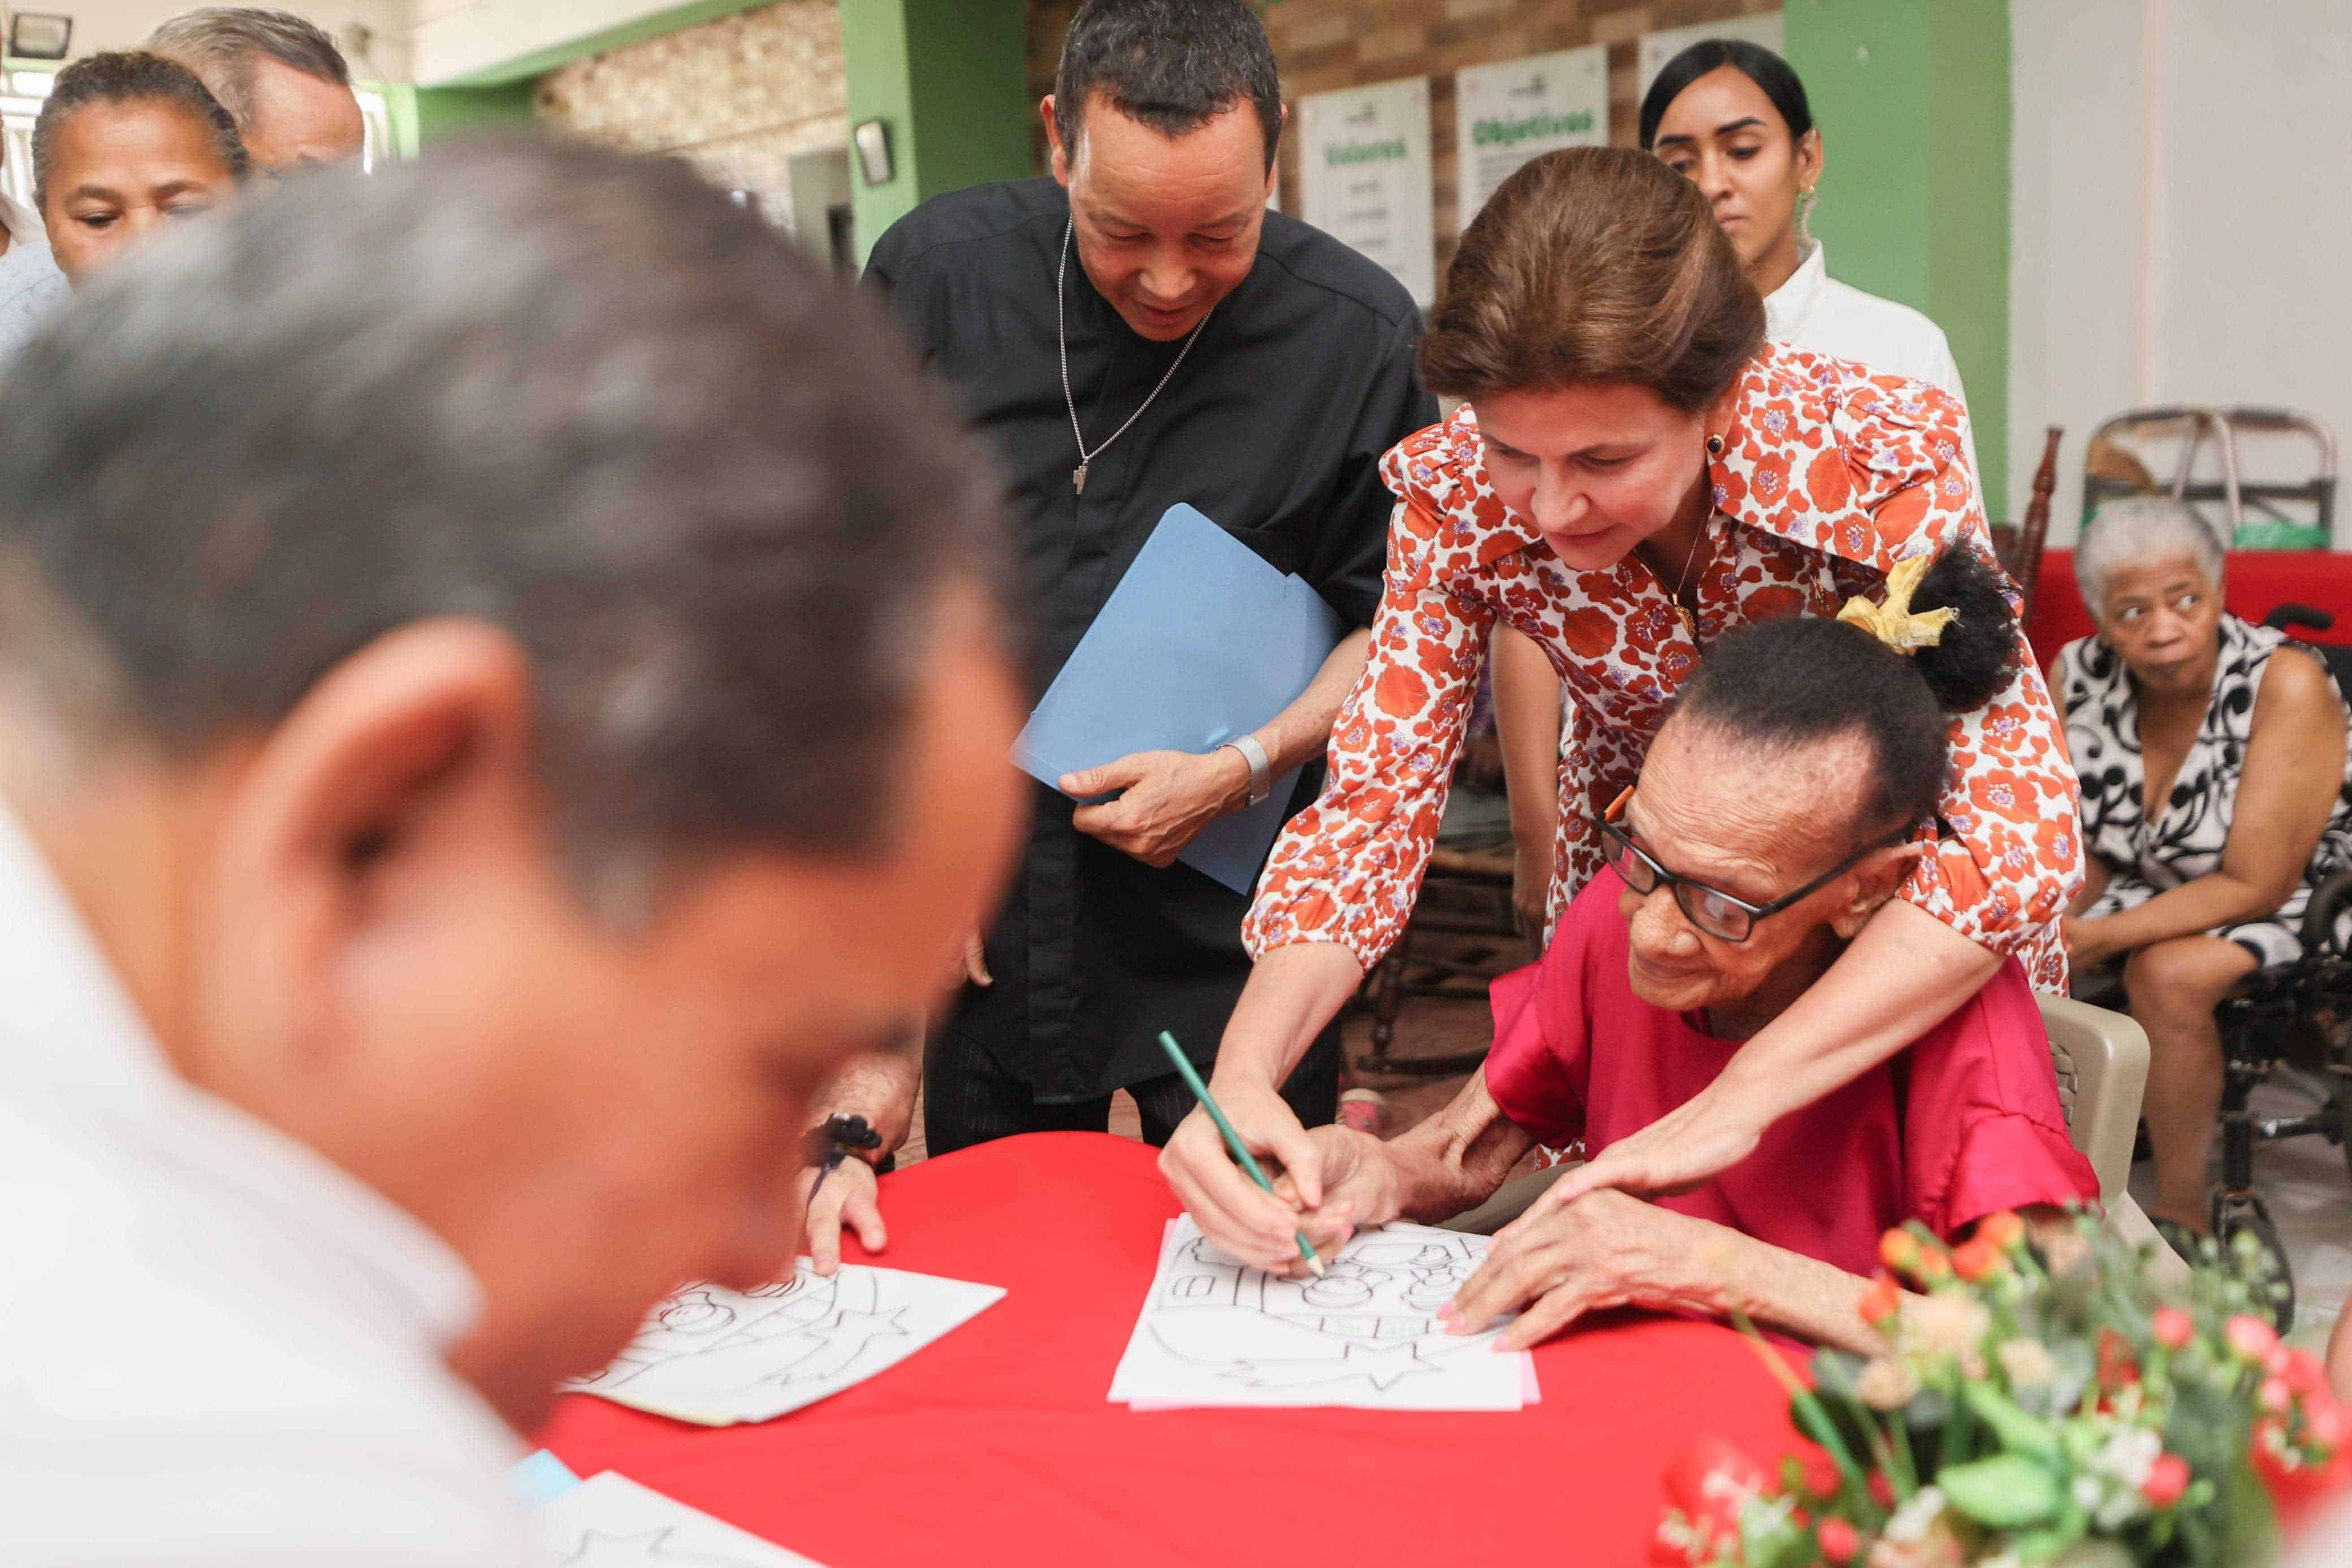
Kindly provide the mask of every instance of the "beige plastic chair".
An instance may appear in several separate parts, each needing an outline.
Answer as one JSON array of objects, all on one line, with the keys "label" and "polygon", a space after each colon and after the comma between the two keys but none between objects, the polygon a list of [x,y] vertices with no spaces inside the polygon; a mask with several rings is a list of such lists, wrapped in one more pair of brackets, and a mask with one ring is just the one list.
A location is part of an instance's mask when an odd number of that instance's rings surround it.
[{"label": "beige plastic chair", "polygon": [[2036,996],[2049,1036],[2061,1102],[2074,1145],[2091,1162],[2100,1185],[2102,1201],[2111,1207],[2126,1197],[2137,1121],[2149,1063],[2149,1048],[2144,1030],[2127,1015],[2047,994]]},{"label": "beige plastic chair", "polygon": [[2126,1188],[2149,1058],[2149,1048],[2144,1030],[2129,1016],[2068,998],[2043,994],[2037,997],[2050,1040],[2061,1103],[2074,1144],[2095,1168],[2109,1228],[2135,1246],[2152,1240],[2158,1243],[2150,1266],[2153,1275],[2177,1281],[2186,1277],[2187,1264],[2165,1244]]}]

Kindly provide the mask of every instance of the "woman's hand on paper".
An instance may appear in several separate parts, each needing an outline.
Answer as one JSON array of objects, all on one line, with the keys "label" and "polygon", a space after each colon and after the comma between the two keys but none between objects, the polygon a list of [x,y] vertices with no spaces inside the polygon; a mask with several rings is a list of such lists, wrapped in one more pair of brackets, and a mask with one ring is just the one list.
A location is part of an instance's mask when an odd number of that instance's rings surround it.
[{"label": "woman's hand on paper", "polygon": [[1452,1333],[1475,1334],[1513,1312],[1521,1314],[1496,1341],[1497,1351],[1523,1350],[1553,1334],[1589,1312],[1630,1304],[1668,1307],[1699,1304],[1690,1281],[1694,1268],[1706,1266],[1689,1218],[1613,1190],[1603,1190],[1570,1204],[1538,1205],[1498,1234],[1484,1263],[1438,1315]]},{"label": "woman's hand on paper", "polygon": [[[1303,1265],[1295,1239],[1307,1214],[1323,1207],[1322,1153],[1288,1105],[1271,1087],[1240,1085],[1213,1080],[1211,1089],[1244,1143],[1291,1197],[1287,1199],[1263,1192],[1231,1157],[1214,1122],[1199,1107],[1181,1122],[1160,1156],[1159,1166],[1175,1195],[1210,1241],[1244,1262],[1279,1274]],[[1309,1241],[1320,1248],[1323,1239],[1310,1229]]]},{"label": "woman's hand on paper", "polygon": [[1167,868],[1208,823],[1248,803],[1250,766],[1238,751],[1222,747],[1203,755],[1167,749],[1137,753],[1098,767],[1063,776],[1056,786],[1065,793],[1082,800],[1118,791],[1116,800],[1078,807],[1072,820],[1076,829],[1154,868]]}]

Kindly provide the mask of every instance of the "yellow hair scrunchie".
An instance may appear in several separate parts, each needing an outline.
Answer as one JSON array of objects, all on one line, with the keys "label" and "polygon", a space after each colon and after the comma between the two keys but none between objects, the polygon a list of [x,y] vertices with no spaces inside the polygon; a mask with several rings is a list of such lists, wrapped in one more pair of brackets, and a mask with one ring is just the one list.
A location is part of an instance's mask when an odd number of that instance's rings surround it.
[{"label": "yellow hair scrunchie", "polygon": [[1911,598],[1932,561],[1928,556],[1918,554],[1897,564],[1887,575],[1883,603],[1874,604],[1859,595],[1849,598],[1836,619],[1869,632],[1897,653],[1909,657],[1920,648],[1938,645],[1945,628],[1958,619],[1958,612],[1949,606],[1915,614],[1909,609]]}]

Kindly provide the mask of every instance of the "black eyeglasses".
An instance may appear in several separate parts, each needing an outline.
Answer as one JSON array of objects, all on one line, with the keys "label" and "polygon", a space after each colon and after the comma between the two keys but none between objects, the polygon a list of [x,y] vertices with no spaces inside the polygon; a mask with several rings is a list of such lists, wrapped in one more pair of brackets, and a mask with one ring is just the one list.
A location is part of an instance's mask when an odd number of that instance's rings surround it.
[{"label": "black eyeglasses", "polygon": [[1606,862],[1636,894],[1646,895],[1663,883],[1672,888],[1679,908],[1698,930],[1730,943],[1745,942],[1751,935],[1756,922],[1790,907],[1833,881],[1872,853],[1908,837],[1907,831],[1870,842],[1820,876],[1773,902],[1759,905],[1673,873],[1638,847],[1614,821],[1588,818],[1602,841]]}]

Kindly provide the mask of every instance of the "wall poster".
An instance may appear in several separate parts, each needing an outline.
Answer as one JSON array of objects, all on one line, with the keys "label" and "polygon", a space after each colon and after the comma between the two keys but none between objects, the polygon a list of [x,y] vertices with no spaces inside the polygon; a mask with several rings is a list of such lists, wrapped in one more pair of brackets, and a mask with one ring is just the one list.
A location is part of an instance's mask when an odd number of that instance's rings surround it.
[{"label": "wall poster", "polygon": [[1429,90],[1426,78],[1413,78],[1308,96],[1299,101],[1301,218],[1361,252],[1397,277],[1424,309],[1434,302],[1435,289]]},{"label": "wall poster", "polygon": [[1609,132],[1607,47],[1596,46],[1463,69],[1456,76],[1457,171],[1460,225],[1465,228],[1497,186],[1520,166],[1541,154],[1566,147],[1606,144]]}]

